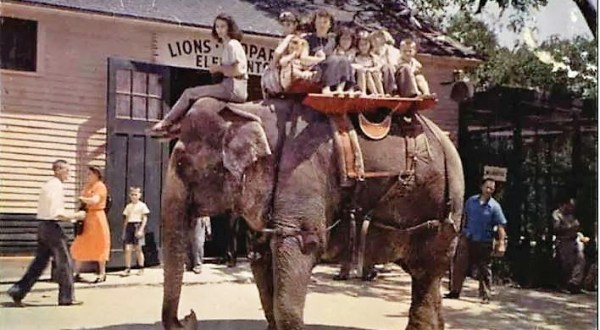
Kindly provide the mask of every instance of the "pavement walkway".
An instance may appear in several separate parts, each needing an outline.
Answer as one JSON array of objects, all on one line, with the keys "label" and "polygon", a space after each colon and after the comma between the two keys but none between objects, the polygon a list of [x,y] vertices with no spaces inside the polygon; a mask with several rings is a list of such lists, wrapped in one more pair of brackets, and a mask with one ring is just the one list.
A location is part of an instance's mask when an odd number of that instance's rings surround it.
[{"label": "pavement walkway", "polygon": [[[160,329],[160,304],[162,295],[163,273],[162,268],[147,268],[143,275],[121,276],[122,272],[109,272],[106,282],[98,284],[76,283],[76,296],[84,302],[84,306],[73,308],[56,307],[57,285],[49,281],[49,271],[45,273],[25,301],[25,308],[11,308],[12,303],[5,290],[24,273],[28,261],[0,258],[0,328],[13,329],[58,329],[147,330]],[[337,265],[319,265],[314,269],[306,304],[305,317],[309,329],[328,330],[382,330],[403,329],[407,323],[411,292],[410,277],[397,266],[392,267],[373,282],[363,282],[357,279],[338,283],[330,278],[337,272]],[[444,300],[443,307],[447,329],[583,329],[598,329],[597,315],[597,293],[573,295],[552,291],[521,289],[506,286],[496,287],[490,305],[482,305],[477,297],[477,281],[468,279],[460,300]],[[200,329],[217,330],[231,329],[240,330],[264,330],[265,324],[248,262],[240,262],[237,267],[228,268],[224,265],[205,264],[202,274],[185,273],[180,316],[192,309],[198,312]],[[93,281],[95,274],[84,274],[84,278]],[[442,291],[446,288],[448,281],[444,281]],[[39,327],[41,321],[45,326]]]},{"label": "pavement walkway", "polygon": [[[132,269],[130,276],[123,276],[123,271],[107,271],[107,281],[98,284],[92,283],[97,275],[90,273],[85,273],[81,275],[85,282],[81,283],[75,283],[75,290],[97,288],[109,288],[146,285],[157,286],[162,286],[163,282],[163,270],[161,266],[145,268],[143,275],[138,275],[138,269]],[[253,277],[250,269],[247,263],[241,262],[238,267],[229,268],[224,265],[212,264],[208,263],[204,265],[202,274],[196,274],[192,272],[185,272],[183,281],[184,285],[201,284],[240,283],[253,283]],[[31,259],[30,257],[0,257],[0,295],[5,294],[7,289],[24,274]],[[33,287],[32,292],[41,292],[57,290],[57,284],[50,281],[50,267],[48,267],[42,275],[39,281]]]}]

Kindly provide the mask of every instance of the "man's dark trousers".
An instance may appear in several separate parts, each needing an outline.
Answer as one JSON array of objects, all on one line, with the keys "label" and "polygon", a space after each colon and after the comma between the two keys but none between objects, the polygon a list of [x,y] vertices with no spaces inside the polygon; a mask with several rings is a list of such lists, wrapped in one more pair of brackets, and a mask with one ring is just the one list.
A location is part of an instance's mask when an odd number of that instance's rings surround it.
[{"label": "man's dark trousers", "polygon": [[491,286],[492,277],[491,264],[492,242],[479,242],[473,241],[462,235],[458,244],[453,266],[451,281],[451,291],[457,294],[460,294],[465,279],[469,270],[469,265],[477,266],[477,272],[479,283],[479,297],[489,299]]},{"label": "man's dark trousers", "polygon": [[62,229],[57,221],[39,220],[38,231],[37,248],[36,255],[22,279],[15,284],[19,292],[18,296],[21,300],[29,293],[33,285],[35,284],[50,261],[50,257],[54,258],[56,265],[56,280],[59,285],[59,304],[68,304],[73,301],[74,291],[72,262],[70,256],[67,243],[67,238]]}]

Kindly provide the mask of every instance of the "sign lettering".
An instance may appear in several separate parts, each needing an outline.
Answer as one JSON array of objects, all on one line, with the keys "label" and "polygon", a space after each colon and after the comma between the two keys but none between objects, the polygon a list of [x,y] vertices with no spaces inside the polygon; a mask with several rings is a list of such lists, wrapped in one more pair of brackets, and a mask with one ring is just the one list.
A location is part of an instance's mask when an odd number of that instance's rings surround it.
[{"label": "sign lettering", "polygon": [[[156,33],[154,36],[154,62],[174,66],[202,69],[207,69],[211,66],[220,64],[220,59],[223,45],[216,42],[211,36],[209,30],[196,33]],[[264,69],[273,58],[274,49],[278,41],[277,38],[259,38],[251,36],[244,36],[242,44],[248,59],[248,73],[251,75],[261,75]]]},{"label": "sign lettering", "polygon": [[488,178],[501,182],[506,182],[507,178],[507,168],[503,167],[498,167],[494,166],[484,165],[484,171],[483,178]]}]

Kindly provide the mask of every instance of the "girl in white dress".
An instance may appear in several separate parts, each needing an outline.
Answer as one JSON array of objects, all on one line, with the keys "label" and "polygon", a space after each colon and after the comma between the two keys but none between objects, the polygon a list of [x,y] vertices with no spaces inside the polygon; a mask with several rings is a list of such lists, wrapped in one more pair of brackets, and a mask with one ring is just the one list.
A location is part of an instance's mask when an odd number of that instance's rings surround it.
[{"label": "girl in white dress", "polygon": [[371,45],[370,36],[367,31],[361,31],[358,35],[358,53],[355,57],[352,66],[356,70],[357,84],[362,95],[367,95],[367,87],[370,94],[378,96],[384,95],[385,93],[382,82],[382,78],[381,69],[382,65],[377,61],[377,57],[371,52]]},{"label": "girl in white dress", "polygon": [[248,95],[247,90],[248,75],[247,70],[247,57],[241,44],[242,34],[232,17],[226,14],[219,14],[214,21],[212,32],[212,37],[218,41],[223,47],[223,51],[221,55],[221,64],[209,67],[210,74],[221,73],[225,77],[220,83],[208,85],[199,86],[186,89],[172,108],[161,121],[152,127],[152,131],[156,133],[167,133],[174,123],[181,119],[187,112],[192,102],[204,97],[213,97],[225,101],[236,102],[241,103],[246,101]]}]

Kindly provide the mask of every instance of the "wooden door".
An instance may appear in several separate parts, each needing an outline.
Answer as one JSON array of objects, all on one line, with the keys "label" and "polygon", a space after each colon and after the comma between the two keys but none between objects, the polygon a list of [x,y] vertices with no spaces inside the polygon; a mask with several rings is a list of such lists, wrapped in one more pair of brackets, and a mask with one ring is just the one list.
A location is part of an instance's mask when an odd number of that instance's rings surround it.
[{"label": "wooden door", "polygon": [[[142,187],[142,199],[148,206],[151,212],[147,223],[144,249],[147,265],[159,264],[160,220],[161,196],[163,180],[169,154],[168,144],[162,144],[148,136],[147,129],[160,120],[168,108],[170,85],[170,67],[153,64],[137,62],[125,59],[109,58],[108,63],[107,126],[107,145],[106,180],[113,202],[108,215],[111,232],[112,251],[109,267],[124,267],[124,261],[122,252],[123,210],[128,201],[128,193],[130,186]],[[131,257],[135,266],[135,256]]]}]

